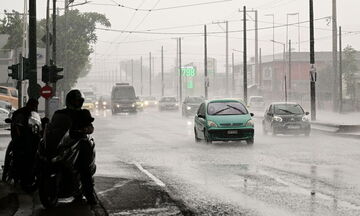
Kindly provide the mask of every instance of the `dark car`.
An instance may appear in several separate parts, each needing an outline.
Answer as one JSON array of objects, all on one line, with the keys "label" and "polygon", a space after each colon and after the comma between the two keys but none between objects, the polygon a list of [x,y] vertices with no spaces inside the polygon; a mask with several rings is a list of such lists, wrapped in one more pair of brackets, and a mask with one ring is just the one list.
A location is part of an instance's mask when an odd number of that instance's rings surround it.
[{"label": "dark car", "polygon": [[179,109],[179,105],[177,100],[176,97],[162,97],[159,101],[158,106],[160,111],[165,110],[177,110]]},{"label": "dark car", "polygon": [[202,103],[204,102],[204,98],[202,97],[189,96],[185,98],[182,105],[182,116],[188,117],[189,116],[194,116],[197,112],[198,109],[201,104]]},{"label": "dark car", "polygon": [[309,136],[311,131],[311,127],[309,117],[309,113],[304,111],[302,107],[298,103],[281,102],[277,103],[271,103],[266,110],[264,115],[264,119],[262,125],[264,134],[266,134],[271,131],[273,135],[282,134],[303,134]]},{"label": "dark car", "polygon": [[99,110],[103,110],[110,109],[111,107],[111,101],[110,96],[106,95],[102,95],[104,96],[100,96],[98,100],[95,103],[95,108]]},{"label": "dark car", "polygon": [[130,85],[127,83],[118,83],[112,88],[111,97],[111,106],[112,114],[114,114],[122,112],[128,112],[135,113],[137,112],[136,105],[136,97],[134,87]]}]

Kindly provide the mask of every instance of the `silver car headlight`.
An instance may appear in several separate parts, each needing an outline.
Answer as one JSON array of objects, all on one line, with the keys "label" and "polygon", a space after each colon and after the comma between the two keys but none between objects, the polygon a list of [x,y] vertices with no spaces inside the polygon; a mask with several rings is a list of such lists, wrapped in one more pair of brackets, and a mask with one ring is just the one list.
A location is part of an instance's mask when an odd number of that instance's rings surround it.
[{"label": "silver car headlight", "polygon": [[273,119],[273,121],[280,122],[284,121],[283,120],[280,116],[274,116]]},{"label": "silver car headlight", "polygon": [[310,120],[309,116],[303,116],[302,119],[303,122],[309,122]]},{"label": "silver car headlight", "polygon": [[115,106],[118,108],[121,106],[118,104]]},{"label": "silver car headlight", "polygon": [[218,125],[214,122],[210,120],[208,120],[207,123],[209,127],[218,127]]},{"label": "silver car headlight", "polygon": [[191,107],[189,106],[186,107],[187,110],[191,110]]},{"label": "silver car headlight", "polygon": [[254,127],[254,121],[251,119],[248,121],[247,122],[245,125],[245,127]]},{"label": "silver car headlight", "polygon": [[101,104],[106,105],[107,105],[107,101],[106,103],[105,101]]}]

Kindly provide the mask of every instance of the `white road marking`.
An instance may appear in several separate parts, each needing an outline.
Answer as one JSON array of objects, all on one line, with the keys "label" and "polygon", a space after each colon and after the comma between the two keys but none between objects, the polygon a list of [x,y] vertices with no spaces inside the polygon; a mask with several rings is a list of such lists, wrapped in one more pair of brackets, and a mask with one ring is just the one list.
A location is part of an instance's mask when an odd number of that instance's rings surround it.
[{"label": "white road marking", "polygon": [[150,178],[159,186],[161,187],[165,187],[166,186],[161,180],[157,178],[152,174],[141,166],[142,165],[136,162],[134,164],[138,169],[144,173]]},{"label": "white road marking", "polygon": [[18,209],[14,215],[15,216],[25,216],[32,215],[33,201],[33,197],[25,194],[19,194],[18,198],[19,202],[19,206],[20,205]]}]

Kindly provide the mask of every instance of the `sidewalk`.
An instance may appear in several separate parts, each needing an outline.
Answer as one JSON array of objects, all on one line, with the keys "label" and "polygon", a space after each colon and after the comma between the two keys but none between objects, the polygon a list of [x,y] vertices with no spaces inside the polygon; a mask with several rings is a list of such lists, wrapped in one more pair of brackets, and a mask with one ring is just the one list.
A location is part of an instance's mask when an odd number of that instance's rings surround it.
[{"label": "sidewalk", "polygon": [[[21,190],[0,181],[0,216],[27,216],[31,215],[38,216],[94,216],[121,215],[193,215],[190,211],[185,208],[180,202],[175,200],[167,193],[166,188],[158,185],[142,172],[134,164],[125,164],[116,169],[116,174],[123,177],[95,176],[95,186],[98,198],[100,204],[93,210],[85,203],[71,203],[72,199],[61,200],[56,208],[50,209],[44,209],[41,204],[37,192],[32,195],[24,194]],[[3,171],[0,168],[0,177]]]}]

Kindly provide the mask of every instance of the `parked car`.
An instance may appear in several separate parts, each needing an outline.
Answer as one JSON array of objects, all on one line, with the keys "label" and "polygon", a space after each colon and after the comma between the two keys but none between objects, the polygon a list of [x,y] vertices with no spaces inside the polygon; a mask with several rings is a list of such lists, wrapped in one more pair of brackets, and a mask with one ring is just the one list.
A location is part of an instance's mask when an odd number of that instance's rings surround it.
[{"label": "parked car", "polygon": [[140,99],[142,99],[144,103],[144,107],[154,107],[159,104],[158,103],[158,102],[156,98],[157,97],[151,96],[145,96]]},{"label": "parked car", "polygon": [[165,110],[178,110],[179,108],[179,104],[176,98],[177,97],[172,97],[166,96],[168,97],[162,97],[159,101],[159,102],[158,106],[160,111]]},{"label": "parked car", "polygon": [[8,110],[9,112],[12,111],[13,107],[12,107],[11,103],[8,103],[10,102],[0,100],[0,108],[2,108]]},{"label": "parked car", "polygon": [[5,127],[9,126],[8,123],[5,122],[5,118],[6,119],[10,117],[10,111],[6,109],[2,108],[0,108],[0,127]]},{"label": "parked car", "polygon": [[0,100],[3,101],[9,102],[12,106],[13,107],[16,109],[18,108],[18,93],[17,89],[16,89],[12,87],[0,86]]},{"label": "parked car", "polygon": [[247,108],[244,104],[237,100],[231,99],[220,99],[218,100],[213,100],[207,101],[201,104],[198,110],[194,120],[194,127],[195,139],[197,142],[202,139],[209,143],[213,141],[236,141],[245,140],[249,144],[254,144],[254,123],[252,119],[253,114],[248,112]]},{"label": "parked car", "polygon": [[264,111],[265,107],[265,102],[263,96],[250,96],[248,102],[248,108],[253,111]]},{"label": "parked car", "polygon": [[296,103],[283,102],[274,103],[270,104],[266,110],[264,115],[264,119],[262,123],[264,135],[268,133],[268,132],[272,132],[273,135],[282,134],[303,134],[309,137],[311,130],[311,126],[310,122],[309,113],[304,111],[300,104]]},{"label": "parked car", "polygon": [[182,116],[191,116],[195,115],[200,105],[204,102],[204,98],[202,97],[193,97],[189,96],[185,98],[182,105]]}]

